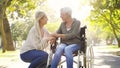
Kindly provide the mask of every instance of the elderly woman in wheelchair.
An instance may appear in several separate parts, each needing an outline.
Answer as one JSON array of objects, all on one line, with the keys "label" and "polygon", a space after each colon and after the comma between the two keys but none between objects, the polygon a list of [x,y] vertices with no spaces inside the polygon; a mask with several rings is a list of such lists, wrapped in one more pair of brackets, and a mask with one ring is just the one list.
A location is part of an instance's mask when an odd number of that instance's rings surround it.
[{"label": "elderly woman in wheelchair", "polygon": [[55,52],[54,57],[51,64],[51,68],[57,68],[58,65],[60,61],[62,55],[64,54],[66,58],[67,66],[67,68],[73,68],[73,52],[75,52],[75,51],[80,49],[81,45],[81,43],[79,39],[77,38],[79,34],[80,25],[80,21],[79,21],[74,18],[72,18],[72,10],[68,7],[64,7],[66,8],[62,8],[61,11],[61,17],[63,21],[60,26],[57,32],[51,35],[54,36],[56,38],[60,38],[60,42],[61,41],[59,45],[57,47]]}]

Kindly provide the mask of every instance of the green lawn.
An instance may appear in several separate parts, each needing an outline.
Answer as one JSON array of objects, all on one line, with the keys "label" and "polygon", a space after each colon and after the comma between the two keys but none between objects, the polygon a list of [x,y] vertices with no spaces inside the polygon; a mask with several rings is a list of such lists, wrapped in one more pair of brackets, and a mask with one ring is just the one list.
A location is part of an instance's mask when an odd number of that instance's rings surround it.
[{"label": "green lawn", "polygon": [[105,46],[104,46],[98,49],[102,50],[109,51],[109,53],[110,53],[120,56],[120,47],[119,49],[117,45],[107,45]]},{"label": "green lawn", "polygon": [[14,55],[19,53],[19,50],[11,51],[7,51],[4,53],[2,53],[2,49],[0,49],[0,55]]},{"label": "green lawn", "polygon": [[105,46],[103,47],[105,48],[99,48],[102,49],[112,50],[116,50],[117,48],[117,50],[120,49],[120,47],[119,49],[117,45],[107,45]]},{"label": "green lawn", "polygon": [[120,48],[117,47],[119,46],[115,45],[107,45],[107,47],[105,48],[109,49],[120,49]]},{"label": "green lawn", "polygon": [[4,53],[2,53],[2,49],[0,49],[0,59],[6,59],[10,58],[10,60],[12,60],[17,61],[17,60],[19,57],[19,50],[13,51],[7,51]]}]

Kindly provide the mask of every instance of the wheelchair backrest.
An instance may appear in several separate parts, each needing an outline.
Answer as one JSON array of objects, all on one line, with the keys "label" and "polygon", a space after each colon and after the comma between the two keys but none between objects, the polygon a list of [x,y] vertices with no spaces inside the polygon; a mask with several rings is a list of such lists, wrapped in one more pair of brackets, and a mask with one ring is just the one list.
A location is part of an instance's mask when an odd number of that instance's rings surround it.
[{"label": "wheelchair backrest", "polygon": [[82,53],[86,53],[86,31],[85,31],[87,27],[85,26],[83,27],[81,27],[80,30],[80,36],[81,46],[80,50],[84,52]]},{"label": "wheelchair backrest", "polygon": [[80,39],[81,41],[85,41],[86,37],[86,33],[85,29],[88,27],[86,26],[82,27],[80,29]]}]

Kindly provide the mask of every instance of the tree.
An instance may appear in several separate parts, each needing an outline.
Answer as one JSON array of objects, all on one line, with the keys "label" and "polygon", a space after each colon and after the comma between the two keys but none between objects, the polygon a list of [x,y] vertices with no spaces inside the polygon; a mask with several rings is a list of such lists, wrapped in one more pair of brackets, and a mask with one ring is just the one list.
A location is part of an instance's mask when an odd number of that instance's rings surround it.
[{"label": "tree", "polygon": [[[10,6],[14,8],[12,10],[9,6],[8,10],[9,9],[8,13],[9,11],[9,16],[13,23],[11,26],[12,35],[14,42],[19,41],[20,41],[20,46],[22,42],[24,40],[26,40],[27,35],[30,29],[33,25],[34,23],[34,18],[33,17],[34,13],[33,15],[35,8],[36,10],[37,6],[42,6],[42,4],[47,0],[39,0],[41,1],[37,0],[34,1],[30,0],[23,0],[15,2],[17,4],[12,4],[15,6]],[[17,13],[18,15],[16,17],[14,13]]]},{"label": "tree", "polygon": [[[26,40],[27,35],[28,35],[29,31],[33,25],[34,24],[33,21],[31,21],[32,19],[31,20],[28,20],[29,21],[25,20],[25,21],[22,21],[21,20],[20,21],[19,20],[14,23],[11,25],[11,32],[12,32],[12,36],[14,41],[14,40],[15,46],[18,46],[16,44],[18,41],[21,42],[18,45],[21,45],[22,42],[23,40]],[[26,22],[25,22],[26,21]],[[22,33],[21,33],[22,32]]]},{"label": "tree", "polygon": [[3,47],[4,53],[7,49],[8,51],[11,50],[15,50],[13,43],[12,37],[11,34],[9,22],[7,16],[9,13],[16,11],[18,13],[19,17],[21,17],[25,16],[28,11],[35,8],[37,6],[35,5],[39,3],[40,4],[44,2],[46,0],[39,0],[41,1],[37,0],[34,1],[30,0],[0,0],[0,10],[1,8],[0,13],[1,13],[0,16],[0,25],[1,23],[0,27],[1,25],[1,30],[3,43]]},{"label": "tree", "polygon": [[4,28],[4,25],[3,25],[5,17],[5,13],[7,5],[10,0],[0,0],[0,10],[1,8],[0,13],[1,13],[0,16],[0,28],[1,30],[0,31],[2,35],[2,40],[3,46],[2,44],[3,48],[3,52],[5,52],[7,49],[7,42],[6,38],[7,40],[6,35]]},{"label": "tree", "polygon": [[118,47],[120,47],[120,23],[119,25],[120,21],[119,18],[120,20],[120,0],[94,0],[90,2],[92,3],[90,4],[94,7],[93,8],[90,18],[93,23],[101,25],[102,26],[99,26],[101,29],[102,30],[107,33],[108,33],[108,37],[110,34],[111,31],[112,33],[117,40],[118,44]]}]

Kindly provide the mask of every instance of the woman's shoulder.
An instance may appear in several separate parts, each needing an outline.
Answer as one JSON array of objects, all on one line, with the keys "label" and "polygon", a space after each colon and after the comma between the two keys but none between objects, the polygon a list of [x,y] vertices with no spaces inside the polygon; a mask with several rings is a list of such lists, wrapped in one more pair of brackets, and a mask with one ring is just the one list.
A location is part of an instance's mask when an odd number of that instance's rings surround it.
[{"label": "woman's shoulder", "polygon": [[36,31],[34,25],[29,31],[28,35],[36,34]]},{"label": "woman's shoulder", "polygon": [[65,26],[65,22],[61,22],[60,27],[63,28],[61,27]]},{"label": "woman's shoulder", "polygon": [[74,18],[74,22],[77,24],[78,24],[82,23],[78,20]]},{"label": "woman's shoulder", "polygon": [[75,19],[74,20],[73,26],[74,24],[74,26],[79,25],[81,24],[79,20]]}]

